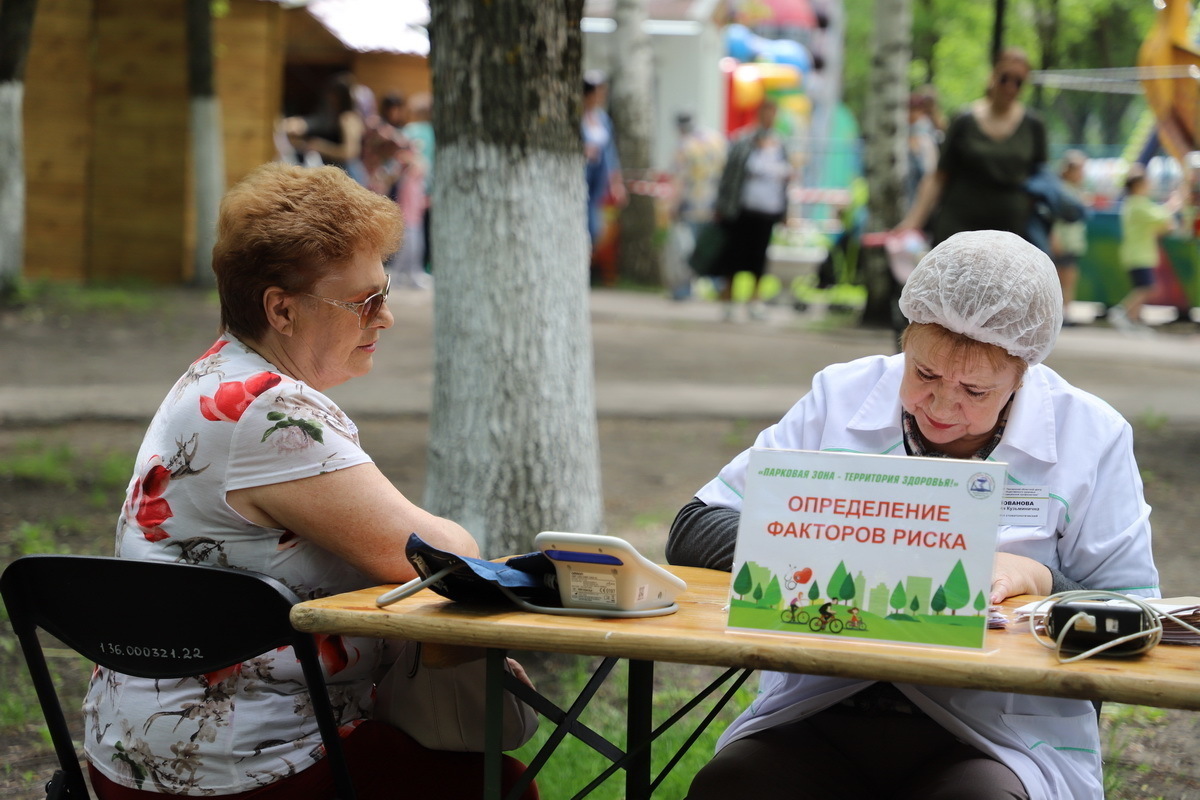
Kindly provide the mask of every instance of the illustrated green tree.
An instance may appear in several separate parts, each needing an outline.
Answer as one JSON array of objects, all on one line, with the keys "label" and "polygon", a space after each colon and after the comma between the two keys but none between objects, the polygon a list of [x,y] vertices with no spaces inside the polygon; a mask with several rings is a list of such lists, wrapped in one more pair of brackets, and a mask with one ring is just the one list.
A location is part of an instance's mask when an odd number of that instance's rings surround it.
[{"label": "illustrated green tree", "polygon": [[820,594],[819,583],[814,580],[809,590],[807,595],[810,600],[815,602],[821,595]]},{"label": "illustrated green tree", "polygon": [[917,613],[920,607],[920,598],[914,595],[909,606],[914,615]]},{"label": "illustrated green tree", "polygon": [[931,601],[931,608],[935,614],[939,615],[946,609],[946,602],[944,589],[940,584],[936,590]]},{"label": "illustrated green tree", "polygon": [[945,583],[945,597],[946,607],[950,608],[952,615],[956,615],[957,610],[967,605],[971,598],[969,584],[964,567],[960,558],[952,569]]},{"label": "illustrated green tree", "polygon": [[987,608],[988,604],[987,600],[984,596],[982,591],[977,593],[973,606],[979,615]]},{"label": "illustrated green tree", "polygon": [[856,594],[856,587],[853,579],[851,575],[847,573],[841,583],[841,587],[838,593],[839,598],[849,604],[854,598]]},{"label": "illustrated green tree", "polygon": [[777,576],[773,575],[766,589],[762,599],[762,603],[765,607],[774,608],[778,607],[781,603],[783,595]]},{"label": "illustrated green tree", "polygon": [[827,584],[830,596],[830,600],[836,603],[841,598],[843,583],[848,576],[844,561],[839,563],[831,575]]},{"label": "illustrated green tree", "polygon": [[763,589],[761,584],[757,584],[754,588],[753,593],[754,600],[756,605],[760,605],[764,594]]},{"label": "illustrated green tree", "polygon": [[907,602],[907,595],[902,582],[898,582],[891,595],[889,603],[894,610],[899,611],[903,609]]},{"label": "illustrated green tree", "polygon": [[735,579],[733,585],[733,590],[739,597],[739,599],[744,599],[747,594],[749,594],[752,588],[752,579],[749,567],[748,562],[744,562]]}]

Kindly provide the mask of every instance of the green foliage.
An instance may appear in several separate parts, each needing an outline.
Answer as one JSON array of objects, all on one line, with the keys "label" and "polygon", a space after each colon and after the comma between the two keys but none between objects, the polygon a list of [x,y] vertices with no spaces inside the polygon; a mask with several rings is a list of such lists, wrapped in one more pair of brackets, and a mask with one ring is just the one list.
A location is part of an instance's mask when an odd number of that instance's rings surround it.
[{"label": "green foliage", "polygon": [[808,598],[814,602],[821,596],[818,581],[813,580],[810,588],[808,592]]},{"label": "green foliage", "polygon": [[[1008,0],[1004,20],[1003,45],[1023,48],[1030,56],[1034,69],[1080,69],[1136,66],[1139,47],[1149,31],[1154,17],[1154,3],[1142,0]],[[937,90],[940,108],[947,117],[984,94],[991,67],[991,48],[996,4],[989,2],[965,3],[960,0],[914,0],[912,22],[913,55],[909,73],[911,87],[932,83]],[[1085,145],[1095,155],[1108,155],[1114,147],[1125,145],[1146,105],[1143,96],[1027,87],[1023,98],[1046,119],[1053,151],[1067,145]],[[874,0],[845,0],[846,54],[873,52]],[[858,120],[863,120],[869,86],[871,59],[846,57],[843,75],[845,101]]]}]

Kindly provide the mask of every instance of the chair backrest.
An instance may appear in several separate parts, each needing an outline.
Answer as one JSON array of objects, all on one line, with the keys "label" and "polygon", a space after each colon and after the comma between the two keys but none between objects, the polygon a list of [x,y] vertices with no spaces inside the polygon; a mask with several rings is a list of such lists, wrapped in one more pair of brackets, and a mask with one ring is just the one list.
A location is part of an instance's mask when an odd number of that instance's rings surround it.
[{"label": "chair backrest", "polygon": [[0,576],[0,590],[31,675],[62,769],[68,798],[88,798],[73,743],[36,633],[39,627],[90,660],[119,673],[146,678],[181,678],[210,672],[251,659],[283,645],[292,645],[303,670],[340,799],[353,800],[354,793],[312,635],[294,630],[289,621],[290,608],[300,599],[277,579],[255,572],[206,566],[75,555],[29,555],[14,560]]}]

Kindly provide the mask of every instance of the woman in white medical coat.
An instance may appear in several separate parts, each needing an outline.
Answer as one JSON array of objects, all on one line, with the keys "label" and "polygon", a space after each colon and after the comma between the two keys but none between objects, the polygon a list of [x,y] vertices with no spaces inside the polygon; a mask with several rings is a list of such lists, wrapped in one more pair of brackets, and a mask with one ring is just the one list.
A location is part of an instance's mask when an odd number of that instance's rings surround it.
[{"label": "woman in white medical coat", "polygon": [[[899,355],[869,357],[825,368],[814,377],[812,388],[779,422],[760,433],[754,447],[989,459],[1008,463],[1008,482],[1047,488],[1051,501],[1043,523],[1001,524],[990,601],[1020,594],[1047,594],[1076,587],[1158,597],[1158,577],[1151,553],[1149,517],[1127,422],[1105,402],[1070,385],[1042,362],[1051,351],[1062,323],[1061,293],[1054,266],[1044,254],[1013,233],[977,230],[952,236],[925,256],[906,284],[899,305],[909,321]],[[688,800],[745,796],[792,798],[1015,798],[1077,800],[1103,797],[1098,716],[1090,701],[780,673],[762,673],[758,699],[721,736],[714,759],[694,778]],[[672,527],[666,553],[672,564],[731,570],[749,451],[737,456],[681,510]]]}]

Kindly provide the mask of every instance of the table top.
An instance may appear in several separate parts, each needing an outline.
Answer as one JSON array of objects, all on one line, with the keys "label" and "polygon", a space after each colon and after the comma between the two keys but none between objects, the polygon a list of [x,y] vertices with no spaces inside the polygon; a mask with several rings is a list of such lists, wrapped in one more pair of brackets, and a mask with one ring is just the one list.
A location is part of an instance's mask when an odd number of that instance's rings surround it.
[{"label": "table top", "polygon": [[[895,644],[817,636],[743,632],[725,628],[730,577],[726,572],[673,566],[667,568],[687,582],[688,588],[677,597],[679,612],[665,616],[635,619],[569,617],[456,604],[426,589],[381,610],[374,599],[393,586],[375,587],[301,603],[292,608],[291,618],[295,628],[309,632],[399,638],[438,643],[603,656],[726,667],[743,667],[822,675],[1112,701],[1200,711],[1200,647],[1161,644],[1145,655],[1120,658],[1098,657],[1061,665],[1052,651],[1039,645],[1024,624],[987,632],[983,651]],[[1013,597],[1004,604],[1010,610],[1037,598]]]}]

